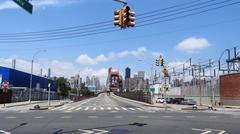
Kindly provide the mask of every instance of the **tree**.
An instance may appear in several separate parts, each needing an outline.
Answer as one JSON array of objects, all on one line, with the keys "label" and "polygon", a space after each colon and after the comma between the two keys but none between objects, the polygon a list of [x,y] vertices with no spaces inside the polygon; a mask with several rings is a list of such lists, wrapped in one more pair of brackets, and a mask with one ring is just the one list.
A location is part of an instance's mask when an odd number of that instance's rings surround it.
[{"label": "tree", "polygon": [[66,78],[62,77],[54,77],[54,81],[55,87],[56,85],[59,90],[62,96],[64,97],[68,96],[68,94],[71,89],[69,83],[68,83]]}]

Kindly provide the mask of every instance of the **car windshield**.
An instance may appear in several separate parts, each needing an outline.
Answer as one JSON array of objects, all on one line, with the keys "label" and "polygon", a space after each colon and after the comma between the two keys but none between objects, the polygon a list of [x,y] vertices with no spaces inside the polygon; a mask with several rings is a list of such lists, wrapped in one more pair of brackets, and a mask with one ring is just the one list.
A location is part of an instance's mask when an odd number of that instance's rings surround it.
[{"label": "car windshield", "polygon": [[239,134],[240,100],[240,0],[0,0],[0,134]]}]

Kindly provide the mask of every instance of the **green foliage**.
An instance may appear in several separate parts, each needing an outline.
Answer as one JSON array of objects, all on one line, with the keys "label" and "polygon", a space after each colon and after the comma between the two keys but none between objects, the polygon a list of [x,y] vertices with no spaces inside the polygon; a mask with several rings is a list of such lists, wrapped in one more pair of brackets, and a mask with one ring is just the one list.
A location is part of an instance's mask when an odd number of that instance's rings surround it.
[{"label": "green foliage", "polygon": [[89,91],[88,89],[83,89],[85,90],[81,90],[80,93],[84,96],[89,97],[94,96],[94,92]]},{"label": "green foliage", "polygon": [[55,87],[56,85],[59,90],[61,95],[65,97],[69,94],[68,93],[71,89],[68,82],[67,83],[67,79],[63,77],[54,77],[54,81]]}]

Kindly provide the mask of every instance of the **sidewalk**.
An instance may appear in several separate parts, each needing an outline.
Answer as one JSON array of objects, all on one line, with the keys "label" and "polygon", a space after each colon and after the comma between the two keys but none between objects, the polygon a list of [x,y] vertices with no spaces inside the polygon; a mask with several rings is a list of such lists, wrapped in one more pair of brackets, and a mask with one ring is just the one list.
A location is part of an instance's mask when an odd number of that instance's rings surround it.
[{"label": "sidewalk", "polygon": [[[39,105],[41,107],[48,107],[48,101],[46,100],[42,101],[32,101],[31,103],[28,101],[21,102],[9,103],[5,104],[5,108],[4,108],[4,104],[2,104],[0,105],[0,109],[2,109],[3,107],[3,109],[12,108],[28,107],[29,109],[29,107],[32,108],[36,105]],[[66,103],[72,102],[69,100],[51,100],[50,103],[50,107],[56,107],[64,105]]]}]

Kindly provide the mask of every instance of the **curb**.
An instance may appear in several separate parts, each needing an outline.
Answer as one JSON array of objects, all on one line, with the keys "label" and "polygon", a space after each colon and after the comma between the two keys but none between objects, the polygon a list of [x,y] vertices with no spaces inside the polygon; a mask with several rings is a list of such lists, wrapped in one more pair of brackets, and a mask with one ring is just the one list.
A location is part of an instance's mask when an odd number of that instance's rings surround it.
[{"label": "curb", "polygon": [[22,106],[34,104],[43,103],[45,102],[30,102],[32,103],[22,104],[18,104],[10,106],[6,106],[7,108],[12,107]]},{"label": "curb", "polygon": [[[165,108],[165,106],[158,106],[152,105],[147,103],[134,100],[122,97],[118,96],[113,93],[113,97],[121,99],[125,99],[127,101],[131,101],[131,102],[139,104],[145,106],[154,107],[161,108]],[[171,108],[173,107],[167,106],[167,108]]]},{"label": "curb", "polygon": [[37,109],[31,108],[28,110],[48,110],[48,108],[41,108]]}]

